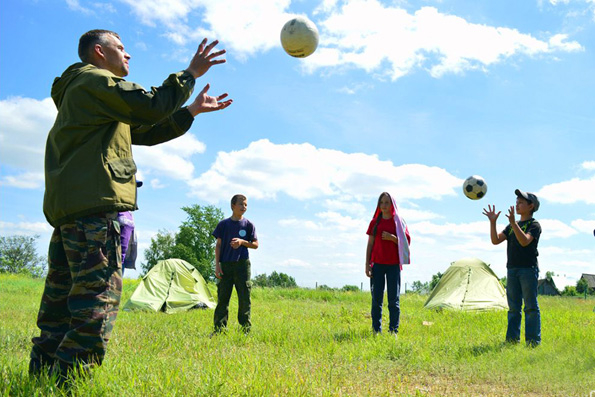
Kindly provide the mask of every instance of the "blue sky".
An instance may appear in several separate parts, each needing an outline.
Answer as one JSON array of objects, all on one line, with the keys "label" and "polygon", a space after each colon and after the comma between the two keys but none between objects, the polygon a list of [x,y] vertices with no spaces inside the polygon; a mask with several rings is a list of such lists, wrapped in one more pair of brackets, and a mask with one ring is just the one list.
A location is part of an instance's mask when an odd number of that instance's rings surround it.
[{"label": "blue sky", "polygon": [[[539,258],[542,275],[551,270],[574,283],[582,273],[595,273],[595,170],[593,105],[595,93],[595,0],[492,1],[254,0],[91,1],[73,0],[5,0],[0,5],[0,235],[40,234],[40,253],[45,254],[51,230],[42,213],[44,144],[57,112],[49,96],[52,80],[75,61],[79,36],[92,28],[116,30],[131,56],[129,80],[148,87],[160,85],[169,73],[185,69],[201,38],[220,39],[219,47],[227,49],[227,63],[213,68],[196,83],[198,88],[209,82],[212,94],[228,93],[235,103],[225,111],[198,116],[188,134],[174,142],[150,148],[132,148],[144,185],[139,191],[139,210],[135,215],[142,252],[159,229],[175,231],[185,217],[181,206],[214,204],[230,215],[229,200],[234,193],[245,193],[250,201],[247,216],[256,225],[261,248],[251,252],[254,274],[284,272],[294,277],[300,286],[313,287],[316,283],[335,286],[368,284],[364,272],[366,230],[381,191],[388,191],[395,197],[412,233],[412,262],[403,272],[403,282],[426,281],[460,257],[475,256],[490,264],[499,277],[505,276],[505,245],[492,246],[489,239],[489,224],[481,209],[492,203],[502,212],[497,229],[506,226],[506,209],[514,204],[516,187],[538,194],[542,204],[535,216],[543,226]],[[305,59],[295,59],[283,53],[278,36],[284,23],[295,15],[308,16],[319,28],[320,43],[316,53]],[[471,201],[462,195],[462,181],[471,174],[483,175],[489,187],[485,199]]]}]

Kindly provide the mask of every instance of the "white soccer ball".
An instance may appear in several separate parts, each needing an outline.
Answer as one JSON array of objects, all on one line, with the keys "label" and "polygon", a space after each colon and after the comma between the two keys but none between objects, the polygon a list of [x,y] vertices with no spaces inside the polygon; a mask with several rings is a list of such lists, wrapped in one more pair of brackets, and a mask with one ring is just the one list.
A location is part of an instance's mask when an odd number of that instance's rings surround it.
[{"label": "white soccer ball", "polygon": [[318,45],[319,39],[318,31],[314,23],[304,17],[298,16],[288,21],[282,28],[280,37],[282,46],[286,53],[294,57],[303,58],[312,54],[316,49]]},{"label": "white soccer ball", "polygon": [[469,177],[464,181],[463,188],[464,193],[469,199],[476,200],[483,198],[487,192],[487,185],[485,181],[482,177],[477,175],[474,175]]}]

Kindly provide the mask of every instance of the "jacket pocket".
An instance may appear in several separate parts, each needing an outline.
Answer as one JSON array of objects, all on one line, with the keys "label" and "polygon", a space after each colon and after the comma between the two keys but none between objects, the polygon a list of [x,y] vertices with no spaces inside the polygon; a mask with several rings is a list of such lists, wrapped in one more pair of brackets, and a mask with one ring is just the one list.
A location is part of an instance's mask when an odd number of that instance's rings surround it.
[{"label": "jacket pocket", "polygon": [[137,172],[137,168],[135,163],[132,157],[126,158],[119,158],[109,161],[108,162],[108,166],[112,174],[115,179],[121,182],[125,181],[129,181]]}]

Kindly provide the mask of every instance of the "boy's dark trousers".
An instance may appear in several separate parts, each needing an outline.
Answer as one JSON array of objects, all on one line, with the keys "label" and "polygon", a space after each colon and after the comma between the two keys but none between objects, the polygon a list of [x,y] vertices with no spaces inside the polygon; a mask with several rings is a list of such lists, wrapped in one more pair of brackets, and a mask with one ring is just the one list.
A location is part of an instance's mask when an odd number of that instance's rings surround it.
[{"label": "boy's dark trousers", "polygon": [[238,322],[247,333],[250,329],[251,325],[250,315],[251,305],[251,299],[250,295],[251,289],[251,265],[249,259],[245,259],[237,262],[220,262],[221,269],[223,273],[218,284],[218,303],[214,315],[214,326],[216,333],[227,327],[229,303],[233,290],[234,284],[238,297]]}]

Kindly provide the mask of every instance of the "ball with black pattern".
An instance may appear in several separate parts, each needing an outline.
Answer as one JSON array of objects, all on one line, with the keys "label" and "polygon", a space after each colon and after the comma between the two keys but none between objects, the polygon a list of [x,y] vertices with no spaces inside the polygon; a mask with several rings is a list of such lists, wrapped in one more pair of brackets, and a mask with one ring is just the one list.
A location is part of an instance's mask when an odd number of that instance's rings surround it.
[{"label": "ball with black pattern", "polygon": [[484,197],[487,193],[487,185],[485,181],[482,177],[477,175],[469,176],[464,182],[463,187],[463,192],[465,196],[472,200],[478,200]]}]

